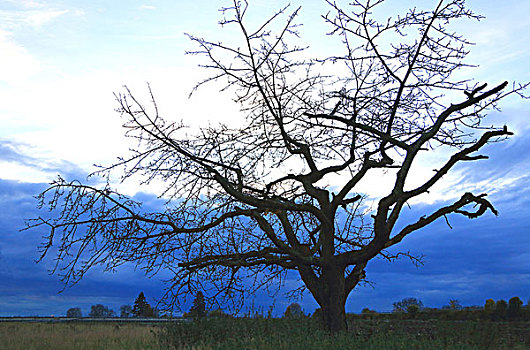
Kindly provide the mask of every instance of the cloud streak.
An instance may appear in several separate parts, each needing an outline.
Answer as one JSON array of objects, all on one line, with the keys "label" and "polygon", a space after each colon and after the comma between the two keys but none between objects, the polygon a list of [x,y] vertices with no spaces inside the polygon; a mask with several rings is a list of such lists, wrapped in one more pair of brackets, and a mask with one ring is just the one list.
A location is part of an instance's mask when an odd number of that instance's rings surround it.
[{"label": "cloud streak", "polygon": [[35,147],[14,141],[0,139],[0,163],[4,164],[5,170],[1,176],[4,179],[8,179],[26,182],[38,182],[49,181],[54,178],[59,174],[68,179],[85,179],[87,175],[86,171],[71,161],[47,159],[40,157],[34,157],[30,155]]},{"label": "cloud streak", "polygon": [[[22,46],[12,39],[12,35],[7,31],[0,29],[0,52],[2,53],[0,56],[0,81],[6,82],[11,85],[17,85],[26,82],[31,77],[38,73],[41,69],[40,63]],[[0,15],[0,21],[2,20]]]}]

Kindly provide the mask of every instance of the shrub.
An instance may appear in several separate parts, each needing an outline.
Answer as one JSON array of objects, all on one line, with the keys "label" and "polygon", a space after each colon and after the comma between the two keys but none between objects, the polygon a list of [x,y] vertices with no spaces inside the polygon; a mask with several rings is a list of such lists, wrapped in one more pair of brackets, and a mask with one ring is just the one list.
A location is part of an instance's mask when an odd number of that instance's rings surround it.
[{"label": "shrub", "polygon": [[459,301],[455,299],[451,299],[449,302],[449,309],[454,310],[462,310],[463,308]]},{"label": "shrub", "polygon": [[509,301],[507,313],[508,317],[513,319],[514,318],[519,318],[521,314],[521,307],[523,303],[519,297],[512,297]]},{"label": "shrub", "polygon": [[232,315],[226,313],[221,309],[217,309],[210,311],[208,314],[209,317],[218,318],[232,318]]},{"label": "shrub", "polygon": [[496,302],[495,309],[495,313],[496,317],[500,319],[504,319],[506,316],[507,309],[508,305],[506,301],[501,299]]},{"label": "shrub", "polygon": [[489,313],[493,313],[495,309],[495,302],[494,300],[490,298],[491,299],[487,299],[485,303],[484,310]]},{"label": "shrub", "polygon": [[416,314],[420,310],[420,306],[416,304],[411,304],[407,306],[407,313],[412,314]]},{"label": "shrub", "polygon": [[393,311],[396,312],[408,312],[408,307],[411,305],[416,305],[418,308],[417,312],[423,308],[423,304],[420,299],[412,298],[405,298],[400,301],[392,303],[394,308]]},{"label": "shrub", "polygon": [[364,308],[363,310],[362,308],[362,314],[375,314],[378,313],[374,310],[372,310],[368,308]]},{"label": "shrub", "polygon": [[291,303],[286,309],[284,315],[285,318],[300,318],[304,316],[304,314],[301,307],[298,303]]}]

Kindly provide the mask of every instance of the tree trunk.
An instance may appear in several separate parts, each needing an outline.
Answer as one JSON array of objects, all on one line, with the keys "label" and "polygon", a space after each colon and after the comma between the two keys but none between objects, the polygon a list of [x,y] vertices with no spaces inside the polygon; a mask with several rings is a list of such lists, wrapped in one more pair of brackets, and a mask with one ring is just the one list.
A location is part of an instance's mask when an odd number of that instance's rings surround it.
[{"label": "tree trunk", "polygon": [[330,332],[335,333],[340,331],[347,330],[347,325],[345,307],[346,300],[344,271],[341,271],[335,267],[323,269],[321,278],[323,279],[323,283],[320,296],[317,300],[321,307],[321,313],[323,325],[326,330]]}]

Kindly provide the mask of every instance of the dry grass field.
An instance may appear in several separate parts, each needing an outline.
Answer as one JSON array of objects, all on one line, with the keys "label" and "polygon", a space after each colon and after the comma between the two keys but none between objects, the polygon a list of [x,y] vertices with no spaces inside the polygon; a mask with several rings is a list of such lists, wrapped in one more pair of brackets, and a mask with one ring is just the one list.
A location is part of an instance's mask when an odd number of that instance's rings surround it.
[{"label": "dry grass field", "polygon": [[29,323],[19,322],[9,323],[0,323],[0,349],[5,350],[58,350],[63,349],[88,350],[99,349],[103,350],[112,349],[118,350],[135,349],[159,349],[157,337],[158,326],[154,326],[138,324],[84,323]]}]

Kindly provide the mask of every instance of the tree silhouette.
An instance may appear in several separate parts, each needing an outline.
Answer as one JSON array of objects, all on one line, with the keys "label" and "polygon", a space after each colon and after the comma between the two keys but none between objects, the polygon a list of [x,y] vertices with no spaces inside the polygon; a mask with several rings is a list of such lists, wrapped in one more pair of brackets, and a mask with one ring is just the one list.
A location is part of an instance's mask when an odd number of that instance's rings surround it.
[{"label": "tree silhouette", "polygon": [[459,301],[456,299],[450,299],[449,304],[449,309],[454,310],[461,310],[463,308]]},{"label": "tree silhouette", "polygon": [[507,316],[510,318],[517,318],[520,316],[521,312],[521,307],[523,303],[520,298],[516,296],[509,299],[507,312]]},{"label": "tree silhouette", "polygon": [[423,304],[421,300],[414,298],[408,297],[410,298],[405,298],[400,301],[396,302],[393,303],[393,311],[396,312],[408,312],[410,306],[414,305],[418,310],[423,308]]},{"label": "tree silhouette", "polygon": [[69,318],[81,318],[82,316],[82,312],[80,308],[71,308],[67,310],[66,317]]},{"label": "tree silhouette", "polygon": [[133,315],[132,311],[132,307],[129,305],[122,305],[120,308],[120,317],[123,318],[128,318],[132,316]]},{"label": "tree silhouette", "polygon": [[503,319],[506,317],[508,306],[507,302],[505,300],[501,299],[502,300],[497,300],[495,306],[495,316],[499,319]]},{"label": "tree silhouette", "polygon": [[495,309],[495,302],[494,300],[490,298],[491,299],[487,299],[485,303],[484,310],[488,313],[493,313]]},{"label": "tree silhouette", "polygon": [[[117,192],[109,181],[100,187],[59,178],[37,198],[55,214],[29,221],[28,227],[46,227],[50,229],[42,247],[42,257],[53,251],[57,256],[56,269],[66,283],[78,281],[90,267],[102,263],[109,271],[126,262],[137,262],[150,274],[166,268],[174,273],[164,300],[170,304],[180,303],[200,290],[211,292],[212,300],[237,308],[250,292],[279,285],[289,269],[296,272],[320,306],[324,325],[330,331],[346,329],[345,303],[350,292],[364,279],[367,262],[378,256],[391,260],[405,255],[417,262],[417,257],[392,249],[410,234],[452,214],[476,219],[487,212],[498,213],[483,193],[467,193],[407,223],[396,225],[403,208],[425,195],[457,164],[488,159],[478,152],[487,144],[513,135],[506,127],[491,127],[483,121],[488,111],[497,108],[497,101],[510,94],[521,94],[526,85],[495,84],[492,88],[453,76],[456,71],[470,66],[464,62],[470,43],[447,26],[455,20],[482,18],[465,8],[462,0],[441,0],[433,10],[412,9],[387,21],[378,23],[376,14],[383,1],[354,1],[346,8],[328,0],[329,11],[323,18],[330,36],[342,44],[341,51],[327,53],[325,57],[311,59],[305,47],[301,46],[296,20],[300,9],[283,8],[257,26],[247,24],[247,1],[234,1],[232,6],[223,9],[223,27],[235,26],[242,33],[240,42],[228,43],[188,35],[198,48],[194,53],[212,75],[196,87],[215,81],[231,92],[247,118],[244,125],[207,126],[193,135],[186,134],[185,125],[163,119],[150,88],[150,104],[144,105],[128,89],[116,95],[127,136],[139,142],[137,149],[111,166],[100,168],[97,173],[107,179],[122,168],[124,181],[138,174],[146,184],[161,181],[166,187],[160,194],[168,202],[164,212],[147,212],[138,201]],[[429,152],[451,153],[432,173],[422,178],[414,168]],[[390,182],[385,194],[377,197],[362,181],[377,178]],[[365,196],[375,201],[372,209],[363,205]],[[250,289],[248,279],[255,282]]]},{"label": "tree silhouette", "polygon": [[132,314],[136,317],[151,317],[153,316],[153,312],[151,306],[147,302],[145,296],[143,292],[140,292],[134,303],[132,310]]},{"label": "tree silhouette", "polygon": [[199,291],[196,295],[191,308],[188,314],[189,316],[198,318],[202,318],[207,315],[206,314],[206,305],[203,293]]},{"label": "tree silhouette", "polygon": [[95,304],[97,305],[92,305],[90,310],[89,317],[102,318],[109,317],[113,317],[115,316],[115,312],[107,307],[101,304]]},{"label": "tree silhouette", "polygon": [[300,318],[304,316],[303,310],[302,310],[301,306],[297,303],[291,303],[286,309],[284,313],[284,317],[287,318]]}]

